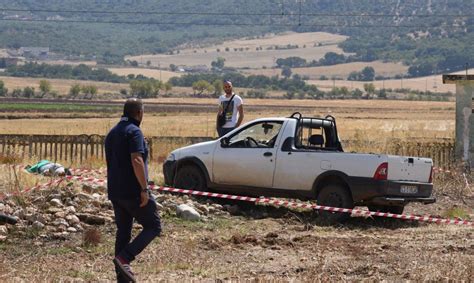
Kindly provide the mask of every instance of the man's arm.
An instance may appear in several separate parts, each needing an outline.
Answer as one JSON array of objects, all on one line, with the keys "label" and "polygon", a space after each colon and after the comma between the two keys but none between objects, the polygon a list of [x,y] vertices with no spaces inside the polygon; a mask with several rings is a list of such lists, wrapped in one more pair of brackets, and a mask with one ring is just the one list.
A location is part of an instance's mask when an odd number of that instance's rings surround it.
[{"label": "man's arm", "polygon": [[139,183],[141,188],[140,199],[141,199],[140,203],[140,207],[141,207],[145,206],[148,202],[148,192],[143,190],[147,188],[147,182],[145,172],[145,164],[143,160],[142,154],[139,152],[133,152],[135,153],[131,153],[132,166],[133,166],[134,173]]},{"label": "man's arm", "polygon": [[221,104],[219,104],[218,108],[218,112],[216,116],[216,129],[219,125],[218,124],[218,119],[219,115],[221,115],[223,111],[223,108]]},{"label": "man's arm", "polygon": [[243,104],[242,104],[237,107],[237,108],[239,112],[239,117],[237,122],[236,127],[239,127],[240,126],[242,122],[244,117]]}]

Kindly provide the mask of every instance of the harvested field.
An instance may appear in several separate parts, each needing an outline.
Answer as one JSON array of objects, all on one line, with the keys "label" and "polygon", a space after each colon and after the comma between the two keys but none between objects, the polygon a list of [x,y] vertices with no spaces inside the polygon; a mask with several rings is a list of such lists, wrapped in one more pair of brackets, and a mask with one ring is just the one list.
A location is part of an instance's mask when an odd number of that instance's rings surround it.
[{"label": "harvested field", "polygon": [[310,80],[306,83],[315,85],[323,91],[328,91],[334,87],[346,87],[350,90],[357,89],[364,90],[364,84],[371,83],[378,89],[387,88],[395,89],[404,88],[421,91],[440,92],[450,92],[455,93],[455,84],[443,84],[441,74],[436,76],[432,76],[406,79],[407,78],[399,79],[392,79],[381,81],[364,82],[360,81],[334,80]]},{"label": "harvested field", "polygon": [[[405,75],[409,67],[399,63],[392,63],[388,62],[386,63],[379,61],[373,62],[355,62],[343,64],[339,64],[330,66],[313,67],[299,68],[291,68],[292,73],[307,77],[311,80],[318,80],[322,75],[329,79],[333,78],[346,79],[350,73],[354,71],[359,72],[364,68],[368,66],[373,67],[377,75],[388,77],[393,77],[397,75]],[[250,75],[281,76],[281,68],[276,69],[265,69],[243,70],[244,73]]]},{"label": "harvested field", "polygon": [[[227,41],[217,45],[179,49],[179,54],[169,55],[162,54],[154,55],[143,55],[126,57],[126,60],[135,60],[140,64],[144,66],[148,60],[152,66],[157,67],[159,63],[162,66],[169,66],[170,64],[191,66],[196,65],[205,65],[210,67],[211,62],[220,56],[226,58],[225,65],[229,67],[243,68],[244,67],[255,68],[270,67],[274,66],[276,58],[284,58],[294,56],[298,56],[310,61],[313,60],[318,60],[328,52],[344,53],[336,44],[345,40],[345,36],[338,35],[321,32],[314,32],[310,33],[288,33],[268,36],[263,38],[253,39],[245,39]],[[298,45],[298,48],[290,49],[282,49],[275,50],[274,46],[285,47],[289,45]],[[257,47],[262,47],[263,50],[256,50]],[[227,47],[230,51],[225,51]]]},{"label": "harvested field", "polygon": [[93,85],[97,87],[99,94],[108,93],[119,93],[122,88],[128,89],[130,85],[126,84],[93,81],[71,80],[58,79],[40,78],[13,77],[4,76],[0,76],[0,80],[5,83],[5,87],[12,91],[17,88],[34,87],[38,92],[39,88],[39,80],[47,80],[51,82],[52,87],[52,91],[55,91],[62,96],[68,95],[71,85],[78,84],[82,86],[87,85]]},{"label": "harvested field", "polygon": [[126,76],[130,74],[137,75],[141,75],[159,80],[161,80],[165,82],[167,81],[172,77],[179,77],[183,74],[181,73],[173,72],[165,70],[154,69],[140,68],[108,68],[109,71],[118,75],[122,76]]},{"label": "harvested field", "polygon": [[[376,89],[388,88],[395,89],[403,88],[420,91],[441,92],[450,92],[455,93],[456,89],[455,84],[443,84],[442,75],[432,75],[434,76],[429,76],[414,78],[391,79],[380,81],[364,82],[358,81],[336,80],[310,80],[306,82],[315,85],[324,91],[328,91],[334,87],[346,87],[350,90],[357,88],[361,90],[365,88],[362,86],[366,83],[371,83],[375,85]],[[460,72],[455,72],[452,74],[465,74],[465,70]],[[471,69],[467,72],[473,73],[474,69]]]},{"label": "harvested field", "polygon": [[[323,116],[330,114],[336,117],[340,136],[344,140],[358,138],[365,140],[379,140],[397,138],[419,138],[423,139],[436,138],[452,138],[454,134],[454,102],[387,101],[373,100],[297,100],[245,99],[245,115],[244,122],[250,121],[256,118],[272,116],[288,116],[295,111],[299,111],[306,115]],[[142,126],[145,134],[151,136],[215,136],[216,99],[182,98],[159,98],[144,102],[147,112]],[[60,113],[48,114],[50,118],[39,124],[37,119],[26,119],[0,120],[0,131],[5,134],[70,134],[74,135],[83,134],[105,134],[116,121],[120,115],[120,111],[114,115],[109,113],[105,114],[107,118],[96,118],[102,113],[95,113],[92,119],[80,117],[92,117],[86,113],[79,115],[75,113],[77,119],[55,119],[53,115],[65,115]],[[20,111],[14,115],[21,115]]]}]

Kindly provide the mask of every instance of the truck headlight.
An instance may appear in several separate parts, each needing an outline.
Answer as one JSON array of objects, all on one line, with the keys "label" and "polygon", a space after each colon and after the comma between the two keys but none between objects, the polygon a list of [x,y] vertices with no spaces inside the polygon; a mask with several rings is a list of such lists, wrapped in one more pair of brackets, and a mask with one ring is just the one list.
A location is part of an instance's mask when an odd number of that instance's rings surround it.
[{"label": "truck headlight", "polygon": [[175,156],[172,152],[170,155],[169,154],[166,160],[167,161],[175,161]]}]

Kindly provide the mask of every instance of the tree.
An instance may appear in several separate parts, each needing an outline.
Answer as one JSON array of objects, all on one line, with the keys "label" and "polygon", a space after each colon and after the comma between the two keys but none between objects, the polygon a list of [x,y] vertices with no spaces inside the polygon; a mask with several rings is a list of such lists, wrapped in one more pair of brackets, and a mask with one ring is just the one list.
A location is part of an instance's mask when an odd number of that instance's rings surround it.
[{"label": "tree", "polygon": [[0,96],[6,96],[8,92],[8,90],[6,87],[5,89],[4,82],[0,80]]},{"label": "tree", "polygon": [[375,77],[375,71],[373,67],[370,67],[368,66],[364,68],[361,73],[361,79],[359,80],[366,81],[373,81]]},{"label": "tree", "polygon": [[49,81],[45,80],[40,80],[39,84],[40,92],[41,90],[40,97],[41,98],[42,98],[51,91],[51,83]]},{"label": "tree", "polygon": [[367,94],[373,94],[375,91],[375,87],[373,83],[366,83],[362,86],[364,86],[364,90],[365,90]]},{"label": "tree", "polygon": [[284,59],[282,58],[277,59],[276,61],[277,67],[281,68],[285,66],[290,67],[302,67],[306,66],[307,63],[305,59],[299,57],[293,56],[294,57],[289,57]]},{"label": "tree", "polygon": [[380,89],[377,93],[377,97],[380,98],[384,99],[387,98],[387,94],[386,89]]},{"label": "tree", "polygon": [[169,67],[171,71],[175,72],[177,70],[177,66],[174,64],[170,64]]},{"label": "tree", "polygon": [[22,90],[19,88],[15,88],[17,89],[14,89],[12,93],[12,97],[20,97],[22,94]]},{"label": "tree", "polygon": [[334,52],[329,52],[325,54],[324,58],[321,58],[319,61],[321,65],[333,65],[343,63],[345,63],[345,56],[342,54],[338,54]]},{"label": "tree", "polygon": [[79,84],[76,84],[72,85],[69,91],[69,96],[73,98],[73,99],[77,97],[81,91],[81,86]]},{"label": "tree", "polygon": [[133,97],[144,98],[151,97],[153,94],[153,86],[150,82],[142,80],[132,80],[134,81],[130,81],[130,93]]},{"label": "tree", "polygon": [[219,97],[222,93],[223,88],[223,84],[222,80],[218,79],[216,79],[212,84],[214,88],[214,92],[213,95],[215,97]]},{"label": "tree", "polygon": [[198,92],[197,94],[198,96],[202,95],[203,92],[207,90],[209,92],[210,92],[214,91],[214,87],[208,82],[204,80],[200,80],[192,84],[192,87],[196,96],[196,91]]},{"label": "tree", "polygon": [[84,93],[84,97],[85,99],[89,96],[91,96],[87,99],[92,99],[95,94],[97,94],[97,87],[93,85],[90,85],[86,86],[82,86],[82,92]]},{"label": "tree", "polygon": [[27,98],[29,98],[34,97],[35,93],[35,88],[31,87],[25,87],[23,91],[23,96]]},{"label": "tree", "polygon": [[153,79],[146,82],[151,83],[152,87],[152,90],[151,97],[155,97],[159,96],[161,90],[164,89],[165,86],[164,85],[161,81]]},{"label": "tree", "polygon": [[292,71],[290,70],[292,69],[286,66],[285,65],[282,69],[281,74],[283,76],[286,78],[287,78],[291,77]]},{"label": "tree", "polygon": [[363,92],[359,89],[357,88],[351,92],[352,97],[355,98],[361,98],[363,94]]},{"label": "tree", "polygon": [[163,88],[167,93],[172,90],[172,84],[169,82],[167,82],[163,84]]},{"label": "tree", "polygon": [[351,81],[355,81],[359,80],[360,76],[360,72],[354,71],[352,71],[349,75],[347,79],[347,80]]},{"label": "tree", "polygon": [[211,64],[212,67],[216,69],[223,69],[225,60],[225,58],[221,57],[217,57],[216,61],[212,61]]},{"label": "tree", "polygon": [[349,91],[347,87],[344,86],[339,89],[339,93],[343,95],[345,97],[349,95]]}]

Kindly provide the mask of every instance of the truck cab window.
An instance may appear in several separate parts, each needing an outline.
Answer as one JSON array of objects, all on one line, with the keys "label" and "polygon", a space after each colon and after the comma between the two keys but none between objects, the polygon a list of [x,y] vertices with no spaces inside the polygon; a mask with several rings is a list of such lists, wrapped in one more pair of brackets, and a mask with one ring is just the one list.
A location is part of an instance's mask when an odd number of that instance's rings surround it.
[{"label": "truck cab window", "polygon": [[229,143],[229,147],[250,148],[273,148],[279,133],[282,126],[282,122],[277,121],[273,122],[262,122],[251,125],[243,129],[230,137]]}]

